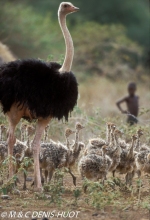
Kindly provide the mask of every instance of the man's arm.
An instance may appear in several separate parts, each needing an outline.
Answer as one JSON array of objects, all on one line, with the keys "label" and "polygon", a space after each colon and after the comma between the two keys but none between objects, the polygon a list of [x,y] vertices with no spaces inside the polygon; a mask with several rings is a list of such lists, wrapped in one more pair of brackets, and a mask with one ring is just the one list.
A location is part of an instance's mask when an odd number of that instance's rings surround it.
[{"label": "man's arm", "polygon": [[120,103],[127,102],[127,97],[125,97],[116,102],[116,104],[118,108],[123,114],[127,114],[128,112],[127,111],[122,109],[121,105],[122,104]]}]

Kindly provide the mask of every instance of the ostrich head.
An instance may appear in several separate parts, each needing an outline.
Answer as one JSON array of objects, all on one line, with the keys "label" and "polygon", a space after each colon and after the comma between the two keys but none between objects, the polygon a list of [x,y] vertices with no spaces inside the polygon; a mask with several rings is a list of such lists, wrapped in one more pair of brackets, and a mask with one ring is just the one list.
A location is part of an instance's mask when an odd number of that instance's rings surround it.
[{"label": "ostrich head", "polygon": [[111,130],[111,127],[113,123],[109,122],[106,122],[106,123],[108,130]]},{"label": "ostrich head", "polygon": [[84,128],[86,128],[78,122],[76,124],[76,130],[79,131]]},{"label": "ostrich head", "polygon": [[85,144],[83,142],[79,142],[79,149],[82,150],[85,148]]},{"label": "ostrich head", "polygon": [[49,126],[48,124],[45,128],[46,133],[47,132],[49,128]]},{"label": "ostrich head", "polygon": [[76,132],[70,129],[68,127],[65,132],[65,137],[67,138],[72,134]]},{"label": "ostrich head", "polygon": [[133,136],[132,134],[132,139],[133,141],[137,140],[138,137],[135,133]]},{"label": "ostrich head", "polygon": [[118,136],[121,137],[123,133],[124,132],[119,131],[121,130],[116,129],[114,132],[114,133],[118,138]]},{"label": "ostrich head", "polygon": [[34,134],[35,130],[35,128],[34,127],[29,125],[30,126],[27,126],[26,130],[27,128],[27,134],[30,135]]},{"label": "ostrich head", "polygon": [[20,129],[23,133],[26,129],[27,128],[27,124],[22,123]]},{"label": "ostrich head", "polygon": [[111,130],[113,134],[116,128],[116,126],[113,122],[111,125]]},{"label": "ostrich head", "polygon": [[80,9],[76,7],[71,3],[69,2],[62,2],[59,7],[58,13],[62,13],[66,15],[77,11]]},{"label": "ostrich head", "polygon": [[0,127],[2,131],[5,131],[7,129],[5,125],[3,124],[1,124]]},{"label": "ostrich head", "polygon": [[143,135],[143,133],[142,129],[138,129],[137,134],[139,137]]}]

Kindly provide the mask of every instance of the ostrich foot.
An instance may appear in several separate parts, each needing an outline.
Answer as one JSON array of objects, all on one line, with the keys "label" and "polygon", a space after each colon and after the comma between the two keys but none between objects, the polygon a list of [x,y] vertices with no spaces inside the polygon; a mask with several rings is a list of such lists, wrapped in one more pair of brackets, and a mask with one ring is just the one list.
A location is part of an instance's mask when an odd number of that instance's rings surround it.
[{"label": "ostrich foot", "polygon": [[36,192],[42,193],[43,191],[43,187],[34,187],[33,191]]},{"label": "ostrich foot", "polygon": [[23,185],[23,189],[24,191],[28,189],[27,188],[26,185]]}]

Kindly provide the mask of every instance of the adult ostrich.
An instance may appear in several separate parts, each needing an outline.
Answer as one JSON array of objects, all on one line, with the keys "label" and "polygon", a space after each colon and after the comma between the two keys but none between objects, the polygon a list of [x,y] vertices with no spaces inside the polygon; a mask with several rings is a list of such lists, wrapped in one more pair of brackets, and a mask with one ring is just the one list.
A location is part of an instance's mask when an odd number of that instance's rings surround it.
[{"label": "adult ostrich", "polygon": [[[42,188],[39,165],[39,156],[41,137],[45,128],[52,118],[56,118],[59,120],[65,117],[65,120],[68,120],[68,116],[76,104],[78,93],[78,85],[75,77],[71,70],[74,52],[73,41],[66,25],[66,15],[78,11],[79,9],[69,2],[62,2],[59,7],[58,12],[58,19],[65,40],[66,48],[65,60],[62,66],[60,64],[53,62],[44,62],[40,60],[31,59],[25,60],[17,60],[0,66],[0,101],[3,111],[7,116],[9,122],[8,143],[8,155],[13,156],[13,147],[16,141],[14,133],[16,125],[17,125],[22,117],[31,121],[37,119],[36,133],[32,144],[34,161],[34,180],[35,190],[39,191]],[[9,167],[9,177],[13,176],[13,166],[12,161],[10,158]]]}]

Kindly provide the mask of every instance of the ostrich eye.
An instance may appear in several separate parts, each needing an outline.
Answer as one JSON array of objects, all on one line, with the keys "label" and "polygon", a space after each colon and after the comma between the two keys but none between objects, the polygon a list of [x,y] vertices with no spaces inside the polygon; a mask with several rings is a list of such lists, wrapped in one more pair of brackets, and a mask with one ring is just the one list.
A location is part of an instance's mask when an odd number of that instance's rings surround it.
[{"label": "ostrich eye", "polygon": [[64,6],[65,8],[69,6],[67,5],[66,3]]}]

